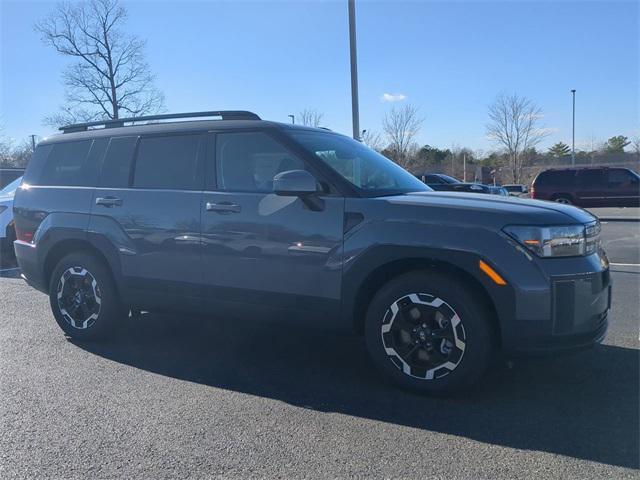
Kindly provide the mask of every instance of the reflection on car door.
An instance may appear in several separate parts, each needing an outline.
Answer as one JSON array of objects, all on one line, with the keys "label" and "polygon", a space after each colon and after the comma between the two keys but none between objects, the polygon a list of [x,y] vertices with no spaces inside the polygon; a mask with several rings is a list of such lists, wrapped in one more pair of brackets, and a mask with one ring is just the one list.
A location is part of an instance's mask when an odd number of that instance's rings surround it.
[{"label": "reflection on car door", "polygon": [[208,188],[203,195],[202,210],[203,265],[204,269],[205,301],[209,308],[227,312],[255,313],[261,319],[298,311],[297,322],[320,316],[328,321],[338,315],[341,284],[341,266],[344,198],[323,194],[323,208],[319,211],[311,211],[300,198],[275,195],[272,190],[273,175],[284,171],[308,168],[305,163],[267,133],[259,131],[211,134],[207,151],[207,176]]},{"label": "reflection on car door", "polygon": [[170,308],[195,306],[200,300],[200,292],[196,286],[200,280],[201,263],[200,222],[200,209],[203,186],[204,134],[172,135],[112,138],[108,147],[101,176],[101,187],[96,189],[90,231],[109,232],[111,242],[118,249],[125,286],[123,292],[131,302],[143,308],[148,304]]}]

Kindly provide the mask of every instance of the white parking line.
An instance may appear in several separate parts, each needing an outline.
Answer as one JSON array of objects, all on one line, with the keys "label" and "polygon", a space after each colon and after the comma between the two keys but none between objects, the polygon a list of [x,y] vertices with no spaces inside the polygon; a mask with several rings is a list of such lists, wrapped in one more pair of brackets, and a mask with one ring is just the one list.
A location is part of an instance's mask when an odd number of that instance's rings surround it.
[{"label": "white parking line", "polygon": [[640,264],[624,263],[614,263],[610,262],[610,265],[615,266],[621,266],[636,267],[640,267]]}]

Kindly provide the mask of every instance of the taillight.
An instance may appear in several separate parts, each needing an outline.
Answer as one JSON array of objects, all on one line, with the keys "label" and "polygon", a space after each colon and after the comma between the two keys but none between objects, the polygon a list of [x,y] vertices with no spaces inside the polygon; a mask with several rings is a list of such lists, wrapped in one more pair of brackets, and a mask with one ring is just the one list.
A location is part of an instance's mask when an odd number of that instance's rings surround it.
[{"label": "taillight", "polygon": [[36,230],[26,230],[20,227],[16,224],[15,227],[16,235],[16,239],[27,243],[32,243],[35,231]]},{"label": "taillight", "polygon": [[535,188],[533,184],[532,183],[530,190],[530,196],[531,198],[535,198]]}]

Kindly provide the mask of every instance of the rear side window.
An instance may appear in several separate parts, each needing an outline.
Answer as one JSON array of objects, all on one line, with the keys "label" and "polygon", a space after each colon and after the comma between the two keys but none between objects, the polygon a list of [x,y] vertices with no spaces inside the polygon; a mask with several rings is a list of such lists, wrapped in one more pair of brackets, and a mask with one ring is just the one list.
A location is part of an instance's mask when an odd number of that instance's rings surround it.
[{"label": "rear side window", "polygon": [[542,172],[537,178],[535,183],[539,186],[569,186],[573,183],[575,176],[575,171],[571,170],[565,171],[550,171]]},{"label": "rear side window", "polygon": [[190,190],[201,190],[203,186],[203,177],[200,173],[198,157],[202,142],[202,135],[192,134],[188,135],[179,135],[151,137],[145,137],[141,138],[138,148],[136,159],[133,186],[141,188],[175,189]]},{"label": "rear side window", "polygon": [[105,187],[129,187],[130,170],[134,152],[138,137],[132,136],[130,137],[115,137],[110,140],[103,163],[100,182],[100,186]]},{"label": "rear side window", "polygon": [[432,184],[440,184],[444,183],[438,176],[434,175],[426,175],[425,178],[425,183]]},{"label": "rear side window", "polygon": [[598,169],[592,170],[584,170],[579,172],[578,179],[578,183],[582,186],[600,186],[604,185],[605,181],[604,172]]},{"label": "rear side window", "polygon": [[57,143],[36,150],[33,159],[34,163],[30,168],[25,183],[33,185],[69,186],[92,186],[96,183],[98,168],[98,160],[93,156],[88,159],[93,140]]}]

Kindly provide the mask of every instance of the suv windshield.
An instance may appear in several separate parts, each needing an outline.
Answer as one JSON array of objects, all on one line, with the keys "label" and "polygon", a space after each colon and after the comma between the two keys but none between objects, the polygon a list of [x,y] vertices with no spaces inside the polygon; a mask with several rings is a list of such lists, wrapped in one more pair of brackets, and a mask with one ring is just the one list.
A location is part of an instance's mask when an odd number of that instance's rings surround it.
[{"label": "suv windshield", "polygon": [[290,135],[303,146],[355,187],[365,196],[379,196],[420,191],[431,191],[431,189],[411,174],[387,158],[356,141],[347,137],[336,134],[311,131],[290,131]]}]

